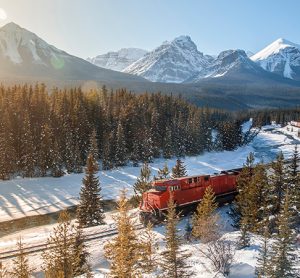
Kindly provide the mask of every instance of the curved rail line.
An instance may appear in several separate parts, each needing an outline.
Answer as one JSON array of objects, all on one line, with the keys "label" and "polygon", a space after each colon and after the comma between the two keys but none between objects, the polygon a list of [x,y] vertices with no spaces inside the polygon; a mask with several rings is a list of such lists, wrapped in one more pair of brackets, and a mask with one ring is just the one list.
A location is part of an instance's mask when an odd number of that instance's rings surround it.
[{"label": "curved rail line", "polygon": [[[102,231],[98,233],[90,234],[84,236],[84,241],[87,242],[111,236],[116,235],[118,232],[116,228],[112,228],[114,229],[109,229]],[[23,248],[23,251],[25,255],[41,252],[46,250],[54,248],[54,246],[49,246],[48,244],[45,243]],[[16,257],[20,254],[19,250],[15,249],[15,250],[6,251],[0,253],[0,260],[9,259]],[[137,224],[139,225],[135,225],[135,230],[139,230],[145,227],[141,224]]]}]

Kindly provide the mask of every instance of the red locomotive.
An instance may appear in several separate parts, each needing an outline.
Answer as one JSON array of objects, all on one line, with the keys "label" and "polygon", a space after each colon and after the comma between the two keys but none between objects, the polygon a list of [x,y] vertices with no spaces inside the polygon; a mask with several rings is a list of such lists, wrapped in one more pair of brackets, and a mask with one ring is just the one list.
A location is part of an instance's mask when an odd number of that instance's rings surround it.
[{"label": "red locomotive", "polygon": [[217,201],[220,203],[232,201],[236,193],[236,184],[237,178],[242,168],[219,172],[220,174],[196,176],[191,176],[174,179],[157,180],[153,182],[152,188],[143,194],[140,206],[140,214],[142,222],[156,222],[162,219],[164,215],[163,212],[167,210],[167,205],[171,192],[172,192],[176,206],[181,210],[192,210],[201,200],[207,187],[211,186],[215,193]]}]

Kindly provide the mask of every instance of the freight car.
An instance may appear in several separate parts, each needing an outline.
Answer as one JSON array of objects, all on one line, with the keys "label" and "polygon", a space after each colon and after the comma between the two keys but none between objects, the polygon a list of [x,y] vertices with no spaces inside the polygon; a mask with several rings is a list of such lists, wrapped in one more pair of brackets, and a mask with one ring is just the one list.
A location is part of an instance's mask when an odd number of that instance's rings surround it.
[{"label": "freight car", "polygon": [[167,208],[170,195],[173,194],[173,198],[177,209],[181,211],[189,211],[194,209],[203,197],[205,190],[208,186],[211,186],[216,196],[217,202],[222,203],[232,201],[237,192],[236,187],[237,178],[242,169],[241,168],[224,171],[217,174],[211,175],[191,176],[173,179],[157,180],[153,182],[151,189],[144,193],[139,207],[140,209],[140,215],[141,221],[145,223],[149,222],[156,223],[163,219]]}]

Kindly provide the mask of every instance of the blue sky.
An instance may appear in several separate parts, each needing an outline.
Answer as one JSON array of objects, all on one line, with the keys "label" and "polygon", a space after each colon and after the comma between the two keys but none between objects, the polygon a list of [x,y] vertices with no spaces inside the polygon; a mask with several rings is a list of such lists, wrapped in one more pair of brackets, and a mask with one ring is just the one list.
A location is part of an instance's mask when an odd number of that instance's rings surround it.
[{"label": "blue sky", "polygon": [[[171,40],[180,35],[190,35],[192,39],[197,45],[199,50],[207,54],[218,54],[221,50],[241,48],[255,52],[259,50],[276,39],[282,37],[300,44],[300,0],[254,0],[250,1],[244,0],[0,0],[0,26],[12,21],[32,31],[53,45],[70,53],[84,58],[124,47],[137,47],[151,50],[166,40]],[[4,11],[7,16],[2,16]]]}]

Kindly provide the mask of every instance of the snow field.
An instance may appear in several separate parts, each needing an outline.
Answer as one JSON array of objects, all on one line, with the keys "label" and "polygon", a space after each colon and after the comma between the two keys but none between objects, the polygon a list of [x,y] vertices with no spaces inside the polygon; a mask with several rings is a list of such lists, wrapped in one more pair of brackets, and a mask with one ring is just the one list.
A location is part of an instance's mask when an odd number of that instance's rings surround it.
[{"label": "snow field", "polygon": [[[32,178],[24,178],[18,177],[8,181],[0,181],[0,222],[19,218],[27,216],[42,214],[58,211],[77,204],[82,180],[84,173],[80,174],[67,174],[59,178],[48,177]],[[270,126],[262,129],[259,133],[249,145],[241,147],[233,151],[211,152],[206,152],[201,155],[192,157],[186,157],[182,159],[187,167],[188,175],[212,174],[221,171],[241,167],[245,161],[247,156],[250,152],[254,152],[255,156],[257,162],[262,161],[267,162],[275,158],[278,152],[282,151],[287,158],[291,155],[295,144],[300,143],[299,139],[296,135],[296,131],[292,132],[278,126]],[[121,189],[126,189],[129,196],[133,194],[133,189],[132,187],[140,173],[140,167],[127,166],[107,171],[101,171],[98,173],[102,189],[102,194],[104,199],[116,199]],[[163,167],[164,163],[167,163],[170,170],[175,164],[176,158],[167,160],[161,159],[156,159],[150,166],[153,175],[157,175],[158,169]],[[243,128],[245,132],[247,128],[247,123]]]}]

